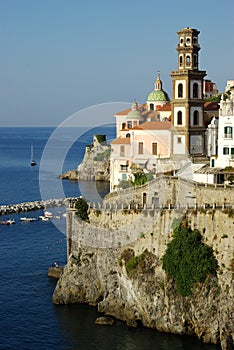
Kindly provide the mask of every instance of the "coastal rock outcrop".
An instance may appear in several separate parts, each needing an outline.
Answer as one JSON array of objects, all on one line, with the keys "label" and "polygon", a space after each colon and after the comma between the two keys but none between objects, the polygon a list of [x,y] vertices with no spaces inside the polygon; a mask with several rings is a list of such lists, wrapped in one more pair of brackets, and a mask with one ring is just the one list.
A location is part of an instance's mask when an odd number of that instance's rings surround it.
[{"label": "coastal rock outcrop", "polygon": [[[140,324],[164,332],[195,335],[204,342],[217,344],[221,344],[223,350],[231,349],[234,337],[234,309],[233,305],[234,285],[233,279],[234,273],[233,232],[233,212],[216,211],[186,212],[186,218],[191,227],[199,229],[203,236],[203,241],[211,247],[218,262],[219,268],[216,276],[210,276],[204,283],[195,285],[192,296],[183,297],[177,292],[174,281],[166,275],[162,268],[162,258],[172,237],[172,231],[171,226],[174,219],[179,217],[180,213],[169,210],[160,212],[157,220],[153,222],[151,229],[139,235],[138,239],[131,241],[131,232],[127,232],[129,243],[115,248],[98,248],[93,241],[88,244],[84,237],[89,225],[93,226],[92,233],[94,238],[99,235],[96,223],[103,232],[103,240],[109,240],[117,234],[114,229],[116,222],[127,221],[127,214],[123,211],[117,213],[94,210],[90,216],[90,223],[80,223],[74,211],[67,215],[74,232],[68,232],[70,244],[70,256],[53,294],[53,300],[55,304],[66,303],[87,303],[98,307],[98,310],[107,316],[111,316],[124,321],[130,326]],[[131,212],[131,220],[134,221],[134,216],[141,219],[142,227],[150,220],[151,212],[147,213],[143,211]],[[130,267],[125,263],[131,259],[134,263]],[[109,219],[109,227],[107,227],[107,215]]]},{"label": "coastal rock outcrop", "polygon": [[106,140],[106,135],[94,135],[92,144],[86,146],[85,151],[84,157],[82,163],[74,170],[69,170],[59,176],[59,178],[63,179],[67,179],[75,181],[83,180],[88,181],[109,181],[110,177],[110,163],[109,159],[110,155],[110,145],[107,145]]}]

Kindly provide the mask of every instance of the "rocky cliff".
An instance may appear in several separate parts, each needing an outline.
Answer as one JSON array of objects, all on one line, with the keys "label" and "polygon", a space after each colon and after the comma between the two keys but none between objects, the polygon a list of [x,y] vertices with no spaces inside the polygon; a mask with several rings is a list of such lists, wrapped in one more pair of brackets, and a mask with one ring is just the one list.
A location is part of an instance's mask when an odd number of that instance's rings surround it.
[{"label": "rocky cliff", "polygon": [[[203,241],[212,248],[219,265],[217,276],[210,276],[205,282],[196,285],[191,296],[183,297],[177,292],[174,282],[165,273],[162,268],[162,258],[172,237],[172,223],[175,219],[181,218],[182,213],[174,210],[160,210],[156,216],[155,211],[139,210],[104,211],[96,210],[90,211],[90,223],[79,222],[74,210],[68,210],[68,230],[67,234],[69,257],[67,264],[54,292],[53,303],[86,303],[97,306],[99,311],[106,315],[110,315],[124,321],[130,326],[136,326],[140,323],[147,327],[153,328],[165,332],[195,335],[203,341],[208,343],[221,344],[223,350],[234,349],[234,309],[233,305],[234,285],[233,281],[234,269],[233,236],[234,229],[233,211],[210,210],[190,211],[184,213],[190,226],[199,229],[203,236]],[[136,262],[131,269],[127,268],[127,262],[134,257]],[[135,233],[128,228],[135,225]],[[121,222],[123,226],[122,232],[119,227]],[[125,239],[120,238],[125,233]],[[148,227],[151,220],[152,226]],[[132,226],[126,226],[130,222]]]},{"label": "rocky cliff", "polygon": [[84,157],[82,163],[74,170],[69,170],[59,176],[59,178],[63,179],[67,179],[75,181],[83,180],[88,181],[109,181],[110,175],[109,176],[110,171],[109,166],[110,168],[109,156],[110,158],[110,146],[106,144],[106,135],[94,135],[92,144],[86,146],[85,151]]}]

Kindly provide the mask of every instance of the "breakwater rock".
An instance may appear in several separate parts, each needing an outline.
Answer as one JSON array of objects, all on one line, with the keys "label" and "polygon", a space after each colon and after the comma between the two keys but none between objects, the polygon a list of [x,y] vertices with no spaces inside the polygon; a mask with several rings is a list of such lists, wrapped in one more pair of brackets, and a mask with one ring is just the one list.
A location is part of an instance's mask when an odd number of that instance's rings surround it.
[{"label": "breakwater rock", "polygon": [[41,210],[46,208],[55,207],[61,206],[66,204],[66,203],[71,198],[63,198],[61,199],[53,199],[37,201],[25,202],[16,204],[2,205],[0,207],[0,215],[5,215],[23,212],[26,212],[36,210]]},{"label": "breakwater rock", "polygon": [[51,266],[53,267],[49,267],[48,270],[48,277],[54,278],[55,279],[59,279],[59,278],[61,275],[64,269],[64,266]]},{"label": "breakwater rock", "polygon": [[[233,305],[234,285],[234,267],[233,234],[234,230],[233,211],[211,210],[188,210],[183,213],[177,210],[162,210],[156,211],[148,210],[90,210],[89,223],[80,222],[73,209],[68,209],[67,216],[67,238],[69,258],[67,263],[54,291],[53,300],[54,304],[81,303],[86,303],[97,306],[99,311],[108,316],[112,316],[134,326],[141,324],[147,327],[170,333],[195,335],[204,342],[209,343],[220,344],[223,350],[233,349],[234,333],[234,309]],[[182,214],[192,229],[198,229],[202,233],[203,241],[211,247],[218,263],[217,276],[209,277],[205,282],[195,285],[192,296],[183,297],[177,292],[175,284],[165,273],[162,267],[162,258],[172,237],[172,222],[181,218]],[[124,230],[126,238],[123,244],[120,238]],[[99,246],[100,238],[102,243],[106,242],[106,246]],[[118,243],[111,247],[111,242]],[[150,228],[149,222],[153,223]],[[137,229],[139,234],[135,235]]]}]

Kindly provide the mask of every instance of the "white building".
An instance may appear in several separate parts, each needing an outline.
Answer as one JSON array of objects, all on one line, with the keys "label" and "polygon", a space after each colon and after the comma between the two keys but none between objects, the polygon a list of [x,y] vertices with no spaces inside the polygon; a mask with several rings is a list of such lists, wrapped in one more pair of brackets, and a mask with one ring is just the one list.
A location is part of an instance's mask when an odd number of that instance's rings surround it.
[{"label": "white building", "polygon": [[[170,161],[171,137],[170,128],[171,130],[171,123],[167,121],[149,121],[143,122],[143,117],[139,110],[136,102],[134,101],[132,105],[132,108],[124,119],[122,115],[118,115],[117,120],[117,138],[111,142],[110,175],[110,192],[120,187],[122,183],[133,179],[133,167],[139,166],[145,173],[150,172],[154,173],[161,172],[161,163],[166,161],[168,168]],[[121,130],[119,127],[122,122]]]},{"label": "white building", "polygon": [[230,89],[228,86],[225,90],[231,92],[225,101],[223,94],[220,103],[218,128],[217,155],[211,155],[210,162],[211,167],[217,167],[221,168],[230,167],[234,167],[234,88]]}]

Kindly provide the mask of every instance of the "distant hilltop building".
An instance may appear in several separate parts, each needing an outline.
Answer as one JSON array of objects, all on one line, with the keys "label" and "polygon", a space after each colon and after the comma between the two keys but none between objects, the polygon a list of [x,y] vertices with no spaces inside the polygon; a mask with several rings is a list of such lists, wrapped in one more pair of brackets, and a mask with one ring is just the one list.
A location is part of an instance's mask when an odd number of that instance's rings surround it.
[{"label": "distant hilltop building", "polygon": [[206,79],[205,78],[203,85],[203,91],[204,91],[203,95],[205,99],[208,98],[212,98],[210,97],[216,96],[218,95],[218,91],[216,87],[216,85],[213,81]]},{"label": "distant hilltop building", "polygon": [[[230,164],[234,154],[233,137],[233,118],[228,111],[230,117],[224,118],[224,114],[227,110],[231,110],[233,95],[231,91],[234,84],[233,79],[227,82],[226,91],[230,97],[226,102],[223,97],[221,102],[205,102],[204,98],[216,96],[218,92],[215,83],[210,80],[205,80],[206,71],[199,69],[199,55],[200,47],[198,38],[200,31],[188,27],[178,31],[177,58],[177,70],[171,71],[172,85],[172,100],[170,101],[168,93],[164,91],[159,70],[153,91],[149,93],[145,103],[138,105],[137,101],[133,101],[132,107],[116,114],[116,139],[111,142],[110,175],[110,191],[123,187],[126,182],[133,181],[136,173],[151,174],[167,173],[174,174],[190,160],[200,159],[201,167],[208,162],[208,157],[211,157],[211,167],[222,164]],[[217,121],[221,118],[220,123]],[[229,141],[227,146],[227,138]]]}]

